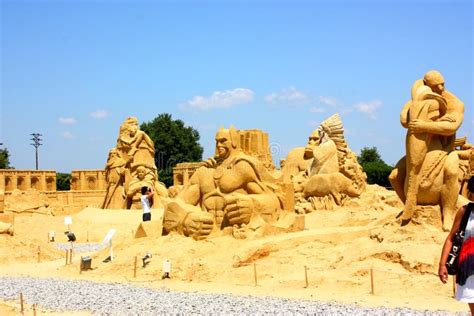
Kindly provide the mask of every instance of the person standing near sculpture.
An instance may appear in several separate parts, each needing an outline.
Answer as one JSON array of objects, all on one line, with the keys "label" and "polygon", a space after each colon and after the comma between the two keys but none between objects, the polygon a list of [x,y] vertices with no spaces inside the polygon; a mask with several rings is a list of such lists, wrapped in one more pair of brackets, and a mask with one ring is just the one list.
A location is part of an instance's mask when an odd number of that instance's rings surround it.
[{"label": "person standing near sculpture", "polygon": [[[460,228],[463,216],[466,211],[471,211],[465,228],[463,243],[458,256],[458,271],[456,277],[456,285],[455,298],[460,301],[468,303],[472,315],[474,315],[474,203],[468,203],[459,209],[455,217],[451,230],[447,237],[443,246],[439,264],[438,275],[442,283],[447,283],[448,277],[448,272],[446,266],[447,259],[453,243],[453,238]],[[468,180],[468,188],[469,192],[474,193],[474,175]],[[471,204],[470,209],[467,207]]]},{"label": "person standing near sculpture", "polygon": [[142,219],[144,222],[147,221],[151,221],[151,209],[153,198],[154,193],[152,189],[145,186],[144,185],[141,189],[141,203],[143,212]]},{"label": "person standing near sculpture", "polygon": [[[408,134],[429,134],[429,140],[420,145],[426,154],[422,155],[422,162],[414,162],[412,158],[404,157],[399,161],[389,177],[390,182],[402,202],[409,205],[409,209],[405,209],[401,216],[403,226],[411,220],[416,205],[440,205],[443,221],[443,229],[448,231],[451,226],[456,212],[456,203],[459,190],[458,177],[458,169],[459,159],[454,149],[455,134],[462,123],[464,116],[464,104],[454,95],[445,89],[445,82],[443,76],[437,71],[432,70],[426,73],[421,84],[426,86],[434,93],[442,97],[446,103],[445,110],[443,105],[440,107],[430,106],[426,115],[431,120],[426,120],[411,117],[410,109],[412,104],[412,100],[406,103],[401,112],[400,117],[401,125],[408,129]],[[418,187],[415,197],[408,197],[417,201],[407,201],[407,187],[410,181]],[[415,178],[409,179],[407,171],[412,169],[416,164],[421,164],[420,171]],[[410,151],[406,155],[413,155]]]},{"label": "person standing near sculpture", "polygon": [[245,154],[240,150],[239,141],[239,136],[234,127],[228,129],[220,129],[216,135],[216,156],[207,160],[192,176],[189,184],[185,186],[175,199],[168,203],[165,208],[163,226],[166,233],[174,231],[198,239],[206,238],[214,228],[221,229],[228,227],[246,225],[252,223],[272,222],[276,221],[282,208],[281,200],[275,192],[276,188],[271,185],[271,177],[263,166],[251,156]]}]

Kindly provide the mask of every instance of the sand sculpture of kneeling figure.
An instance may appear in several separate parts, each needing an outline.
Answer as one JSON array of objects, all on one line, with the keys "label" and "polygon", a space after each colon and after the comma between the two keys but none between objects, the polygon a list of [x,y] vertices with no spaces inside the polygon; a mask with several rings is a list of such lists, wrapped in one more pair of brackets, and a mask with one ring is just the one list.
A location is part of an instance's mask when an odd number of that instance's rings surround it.
[{"label": "sand sculpture of kneeling figure", "polygon": [[[440,206],[444,230],[449,231],[452,225],[456,211],[456,206],[459,190],[458,176],[459,162],[458,154],[454,150],[456,132],[461,125],[464,117],[464,104],[454,95],[445,89],[445,82],[443,76],[437,71],[432,70],[426,73],[423,79],[415,83],[414,96],[404,106],[400,115],[400,121],[402,126],[408,129],[407,136],[407,154],[397,164],[390,175],[389,179],[398,196],[405,205],[402,215],[402,225],[408,224],[412,218],[417,205]],[[426,111],[422,116],[412,112],[416,107],[421,105],[421,110]],[[416,102],[424,102],[417,105]]]},{"label": "sand sculpture of kneeling figure", "polygon": [[282,209],[282,203],[273,186],[266,181],[266,169],[254,158],[245,154],[240,150],[238,133],[236,129],[232,127],[228,129],[220,129],[216,135],[216,156],[206,161],[192,176],[189,184],[184,187],[177,197],[165,206],[163,226],[166,234],[173,231],[198,239],[206,238],[213,230],[218,231],[230,226],[239,231],[244,226],[250,229],[257,229],[266,223],[272,223],[276,221]]}]

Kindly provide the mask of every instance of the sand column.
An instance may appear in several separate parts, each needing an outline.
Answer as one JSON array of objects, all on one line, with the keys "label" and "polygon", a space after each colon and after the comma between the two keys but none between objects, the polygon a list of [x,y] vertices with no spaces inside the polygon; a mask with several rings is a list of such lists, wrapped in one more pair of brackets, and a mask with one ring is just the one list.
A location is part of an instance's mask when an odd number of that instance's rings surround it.
[{"label": "sand column", "polygon": [[184,169],[183,176],[183,185],[187,185],[189,182],[189,174],[188,169]]},{"label": "sand column", "polygon": [[98,171],[97,172],[98,185],[97,189],[100,190],[105,190],[106,188],[104,176],[104,172],[100,170]]},{"label": "sand column", "polygon": [[4,193],[5,189],[5,175],[4,173],[0,173],[0,191],[3,191]]},{"label": "sand column", "polygon": [[45,172],[41,172],[40,181],[40,191],[47,191],[46,178],[46,174]]},{"label": "sand column", "polygon": [[31,175],[29,172],[25,177],[25,187],[26,189],[30,189],[31,187]]},{"label": "sand column", "polygon": [[85,173],[81,171],[79,173],[79,190],[85,190]]}]

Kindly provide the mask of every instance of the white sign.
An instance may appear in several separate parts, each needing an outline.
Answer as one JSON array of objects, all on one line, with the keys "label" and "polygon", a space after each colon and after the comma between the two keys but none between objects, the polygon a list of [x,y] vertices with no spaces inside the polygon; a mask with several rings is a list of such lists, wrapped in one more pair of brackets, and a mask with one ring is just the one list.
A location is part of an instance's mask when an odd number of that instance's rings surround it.
[{"label": "white sign", "polygon": [[71,225],[72,223],[72,217],[70,216],[68,216],[64,218],[64,224],[67,225]]},{"label": "white sign", "polygon": [[171,263],[168,259],[163,262],[163,272],[166,273],[171,273]]},{"label": "white sign", "polygon": [[103,243],[109,243],[114,235],[116,231],[115,229],[110,229],[106,236],[104,238]]}]

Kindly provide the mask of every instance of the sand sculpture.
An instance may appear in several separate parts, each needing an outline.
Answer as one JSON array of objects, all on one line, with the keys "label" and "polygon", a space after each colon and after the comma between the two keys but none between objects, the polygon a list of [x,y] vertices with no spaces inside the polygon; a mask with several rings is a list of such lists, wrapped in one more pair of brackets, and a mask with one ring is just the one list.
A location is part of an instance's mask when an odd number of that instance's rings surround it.
[{"label": "sand sculpture", "polygon": [[115,208],[141,208],[139,201],[140,190],[141,186],[145,185],[152,188],[156,193],[155,203],[160,203],[160,199],[168,196],[166,188],[158,179],[157,169],[154,160],[154,143],[147,134],[139,129],[137,117],[128,117],[120,127],[119,135],[116,146],[109,153],[108,160],[106,166],[106,176],[107,188],[106,195],[103,202],[102,207],[110,209]]},{"label": "sand sculpture", "polygon": [[366,176],[362,168],[358,163],[356,155],[349,149],[345,140],[342,122],[337,113],[326,120],[310,135],[306,146],[293,149],[285,160],[283,170],[284,181],[292,180],[298,201],[296,208],[299,213],[306,213],[318,209],[331,209],[338,205],[342,205],[348,197],[357,197],[364,191],[366,184]]},{"label": "sand sculpture", "polygon": [[456,139],[455,143],[456,151],[458,155],[459,159],[459,169],[458,180],[460,184],[460,194],[465,197],[471,200],[474,200],[474,196],[469,196],[469,193],[467,189],[467,182],[471,176],[474,176],[474,145],[467,142],[467,137]]},{"label": "sand sculpture", "polygon": [[189,181],[173,200],[165,206],[163,227],[165,233],[176,232],[198,239],[203,239],[210,235],[213,231],[217,232],[221,230],[231,231],[235,237],[242,238],[246,231],[257,232],[260,228],[264,228],[266,223],[275,224],[279,218],[283,218],[283,197],[278,185],[278,179],[274,178],[267,168],[256,158],[246,154],[241,150],[239,133],[234,127],[227,129],[220,129],[216,135],[216,156],[211,158],[204,162],[202,167],[198,168]]},{"label": "sand sculpture", "polygon": [[405,104],[400,115],[400,119],[402,126],[408,129],[406,140],[406,156],[399,161],[390,176],[390,181],[397,194],[405,205],[401,216],[402,224],[407,224],[413,217],[418,205],[440,206],[443,220],[443,229],[449,230],[452,224],[456,210],[456,203],[459,191],[458,175],[459,161],[458,153],[454,152],[455,134],[463,121],[464,111],[464,104],[455,96],[444,88],[445,81],[442,75],[437,71],[432,70],[426,73],[422,80],[417,80],[412,87],[412,99]]}]

